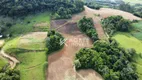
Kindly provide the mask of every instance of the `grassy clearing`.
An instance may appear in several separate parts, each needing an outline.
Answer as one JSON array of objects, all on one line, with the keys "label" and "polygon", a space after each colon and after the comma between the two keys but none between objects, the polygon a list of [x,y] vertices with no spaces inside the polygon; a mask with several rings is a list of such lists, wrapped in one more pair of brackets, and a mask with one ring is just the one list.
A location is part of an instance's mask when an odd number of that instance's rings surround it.
[{"label": "grassy clearing", "polygon": [[[43,25],[42,30],[39,28],[41,32],[42,31],[47,31],[47,30],[50,26],[49,22],[50,24],[50,12],[43,12],[45,13],[41,13],[34,15],[29,15],[23,19],[20,19],[16,20],[16,24],[12,26],[9,30],[8,30],[4,33],[10,33],[14,36],[18,36],[19,34],[23,34],[33,31],[35,31],[34,25],[37,25],[35,24],[45,22],[49,24],[49,26],[44,26]],[[35,30],[38,31],[38,29]]]},{"label": "grassy clearing", "polygon": [[28,53],[21,53],[17,55],[18,60],[22,61],[21,62],[21,64],[16,68],[20,70],[21,74],[21,80],[45,80],[45,72],[44,74],[45,70],[44,72],[46,66],[45,65],[47,64],[46,59],[46,52],[30,52]]},{"label": "grassy clearing", "polygon": [[[117,40],[119,42],[120,46],[121,46],[127,49],[128,48],[134,48],[138,53],[142,53],[142,41],[141,41],[136,38],[132,36],[128,33],[118,33],[116,34],[115,34],[113,38]],[[136,64],[135,62],[137,69],[137,71],[139,75],[140,79],[138,80],[142,80],[142,57],[138,56],[136,58]]]},{"label": "grassy clearing", "polygon": [[134,27],[134,31],[132,31],[132,35],[138,39],[142,40],[142,21],[138,21],[140,22],[134,23],[131,25]]}]

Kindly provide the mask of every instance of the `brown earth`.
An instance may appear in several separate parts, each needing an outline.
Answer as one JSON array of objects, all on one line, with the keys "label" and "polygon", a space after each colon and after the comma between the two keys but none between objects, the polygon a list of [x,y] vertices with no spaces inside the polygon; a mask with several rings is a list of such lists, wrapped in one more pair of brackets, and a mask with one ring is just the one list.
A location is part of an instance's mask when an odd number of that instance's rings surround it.
[{"label": "brown earth", "polygon": [[102,8],[99,10],[92,9],[87,7],[86,5],[85,7],[86,9],[92,12],[89,12],[95,14],[100,14],[101,19],[102,18],[106,18],[110,16],[120,15],[121,16],[125,18],[125,19],[134,20],[142,20],[141,18],[137,17],[132,14],[128,12],[123,11],[115,9],[107,8]]},{"label": "brown earth", "polygon": [[[67,19],[61,20],[52,20],[51,23],[51,29],[54,29],[60,32],[67,40],[65,43],[65,44],[64,48],[59,51],[53,53],[48,56],[48,63],[47,76],[47,80],[103,80],[101,76],[96,72],[93,70],[81,70],[77,72],[76,71],[73,63],[74,63],[75,54],[82,48],[87,47],[92,47],[92,41],[84,34],[82,34],[79,30],[77,26],[77,21],[81,19],[84,15],[85,16],[93,18],[94,24],[95,27],[97,32],[100,39],[105,39],[106,37],[105,33],[101,25],[101,19],[109,16],[116,15],[120,15],[124,17],[125,19],[134,20],[139,20],[142,18],[139,18],[127,12],[122,11],[113,9],[106,8],[102,8],[99,10],[94,10],[89,8],[85,6],[85,11],[79,14],[73,15],[72,19],[66,20]],[[101,16],[95,16],[95,14],[99,15]]]},{"label": "brown earth", "polygon": [[[88,47],[92,47],[92,41],[84,34],[80,32],[77,26],[77,23],[75,22],[70,22],[70,20],[52,20],[51,23],[51,29],[55,29],[63,35],[67,40],[66,40],[64,48],[59,51],[55,52],[48,56],[48,65],[47,76],[47,80],[79,80],[77,79],[82,80],[80,79],[85,80],[81,77],[83,77],[82,74],[76,72],[74,65],[74,61],[75,55],[81,48]],[[78,20],[82,18],[83,17],[78,17],[74,15],[77,18],[73,18],[77,20]],[[62,27],[58,28],[59,26],[63,25]],[[96,72],[92,70],[95,74]],[[80,77],[78,76],[77,78],[77,75],[80,75]],[[94,80],[93,78],[92,80]],[[98,80],[100,80],[99,78]]]}]

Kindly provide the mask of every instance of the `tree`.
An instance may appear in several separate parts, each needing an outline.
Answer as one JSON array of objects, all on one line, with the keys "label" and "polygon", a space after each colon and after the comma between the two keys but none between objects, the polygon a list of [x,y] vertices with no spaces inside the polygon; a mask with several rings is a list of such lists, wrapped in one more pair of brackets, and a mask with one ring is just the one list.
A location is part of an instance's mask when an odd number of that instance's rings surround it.
[{"label": "tree", "polygon": [[[56,51],[60,49],[64,46],[64,39],[62,35],[52,30],[48,32],[47,38],[46,45],[49,50],[49,54],[50,53],[54,51]],[[62,44],[62,42],[63,42],[63,43]]]}]

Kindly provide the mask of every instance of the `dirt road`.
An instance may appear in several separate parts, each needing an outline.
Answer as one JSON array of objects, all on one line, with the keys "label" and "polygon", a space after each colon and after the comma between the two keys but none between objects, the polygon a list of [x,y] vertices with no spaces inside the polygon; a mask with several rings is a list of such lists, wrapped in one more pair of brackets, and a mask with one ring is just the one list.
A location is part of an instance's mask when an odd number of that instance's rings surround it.
[{"label": "dirt road", "polygon": [[4,52],[4,50],[1,50],[0,52],[0,56],[1,55],[5,58],[9,60],[9,62],[11,69],[14,69],[15,68],[17,63],[20,63],[16,58],[9,55]]}]

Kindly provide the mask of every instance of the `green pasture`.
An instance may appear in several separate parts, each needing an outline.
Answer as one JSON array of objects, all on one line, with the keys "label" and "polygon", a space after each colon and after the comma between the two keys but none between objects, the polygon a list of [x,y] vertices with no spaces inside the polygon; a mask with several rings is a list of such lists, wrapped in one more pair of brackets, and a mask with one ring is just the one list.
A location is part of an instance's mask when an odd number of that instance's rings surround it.
[{"label": "green pasture", "polygon": [[127,49],[130,48],[134,48],[137,52],[139,54],[136,58],[136,64],[135,62],[137,69],[137,71],[139,75],[140,79],[138,80],[142,80],[142,56],[139,55],[142,55],[142,41],[139,40],[128,33],[117,33],[112,37],[117,40],[117,42],[121,45],[119,46],[123,47]]}]

